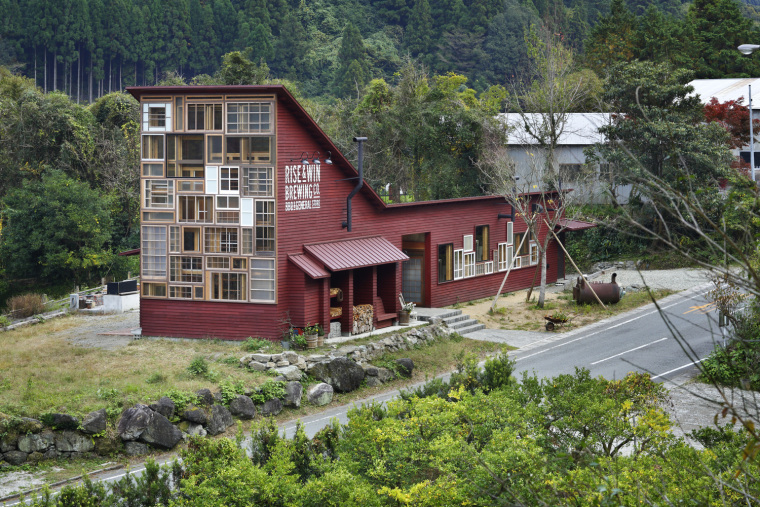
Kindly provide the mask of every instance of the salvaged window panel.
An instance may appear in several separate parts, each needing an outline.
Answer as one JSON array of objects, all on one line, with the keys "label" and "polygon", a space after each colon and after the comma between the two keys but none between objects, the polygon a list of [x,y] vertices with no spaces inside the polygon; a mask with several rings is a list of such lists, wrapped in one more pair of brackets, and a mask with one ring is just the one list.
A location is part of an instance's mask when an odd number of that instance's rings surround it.
[{"label": "salvaged window panel", "polygon": [[205,234],[204,248],[206,253],[238,253],[238,228],[205,227]]},{"label": "salvaged window panel", "polygon": [[263,259],[251,258],[251,301],[275,302],[275,259]]},{"label": "salvaged window panel", "polygon": [[173,177],[196,178],[203,178],[204,174],[204,139],[203,135],[172,134],[167,136],[167,177]]},{"label": "salvaged window panel", "polygon": [[166,283],[141,282],[142,296],[147,297],[161,297],[165,298],[167,296],[166,287]]},{"label": "salvaged window panel", "polygon": [[464,252],[461,248],[457,250],[454,250],[454,278],[455,280],[463,278],[464,274]]},{"label": "salvaged window panel", "polygon": [[165,156],[164,145],[164,135],[142,135],[142,160],[163,161]]},{"label": "salvaged window panel", "polygon": [[272,161],[272,139],[269,137],[256,136],[258,137],[238,137],[228,136],[226,139],[226,151],[225,159],[226,163],[267,163]]},{"label": "salvaged window panel", "polygon": [[488,261],[489,251],[489,225],[483,225],[481,226],[477,226],[475,230],[475,258],[476,262]]},{"label": "salvaged window panel", "polygon": [[270,132],[272,128],[271,119],[271,112],[272,104],[268,102],[251,102],[247,103],[227,103],[227,132],[231,134],[238,133],[261,133]]},{"label": "salvaged window panel", "polygon": [[222,119],[222,103],[217,104],[187,104],[188,113],[187,130],[222,130],[223,126]]},{"label": "salvaged window panel", "polygon": [[475,252],[464,252],[464,278],[475,276],[476,272],[475,271]]},{"label": "salvaged window panel", "polygon": [[271,200],[256,200],[255,205],[255,251],[257,255],[274,255],[275,249],[275,201]]},{"label": "salvaged window panel", "polygon": [[441,245],[438,246],[438,279],[439,283],[453,280],[453,243]]},{"label": "salvaged window panel", "polygon": [[219,187],[220,193],[232,193],[239,194],[239,167],[221,167],[219,175]]},{"label": "salvaged window panel", "polygon": [[274,180],[272,167],[242,167],[242,195],[253,197],[274,197]]},{"label": "salvaged window panel", "polygon": [[213,198],[209,196],[179,196],[179,222],[190,223],[212,223]]},{"label": "salvaged window panel", "polygon": [[166,278],[167,274],[167,226],[142,226],[141,231],[141,240],[142,276],[146,278]]},{"label": "salvaged window panel", "polygon": [[174,208],[174,181],[159,179],[149,179],[145,180],[144,195],[144,208]]},{"label": "salvaged window panel", "polygon": [[170,256],[170,276],[169,280],[172,282],[178,282],[201,283],[203,280],[203,257]]},{"label": "salvaged window panel", "polygon": [[220,300],[230,300],[237,301],[246,300],[246,274],[242,273],[229,273],[222,272],[218,273],[211,273],[211,288],[212,290],[211,299]]}]

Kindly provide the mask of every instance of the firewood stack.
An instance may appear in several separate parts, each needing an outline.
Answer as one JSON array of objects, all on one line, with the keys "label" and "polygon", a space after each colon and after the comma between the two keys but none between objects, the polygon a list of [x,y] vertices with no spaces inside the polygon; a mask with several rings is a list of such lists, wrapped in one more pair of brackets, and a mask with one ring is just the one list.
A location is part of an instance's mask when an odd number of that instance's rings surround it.
[{"label": "firewood stack", "polygon": [[368,304],[366,305],[358,305],[353,307],[353,329],[352,333],[355,334],[369,332],[373,330],[373,306]]}]

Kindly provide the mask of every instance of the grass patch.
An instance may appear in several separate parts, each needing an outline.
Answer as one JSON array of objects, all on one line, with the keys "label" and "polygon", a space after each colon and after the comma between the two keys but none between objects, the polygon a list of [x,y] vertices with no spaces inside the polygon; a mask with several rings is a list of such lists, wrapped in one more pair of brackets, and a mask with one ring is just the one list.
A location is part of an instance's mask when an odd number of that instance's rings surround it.
[{"label": "grass patch", "polygon": [[150,402],[170,393],[192,393],[201,388],[219,389],[217,382],[200,375],[192,375],[187,368],[197,358],[203,358],[217,379],[229,379],[253,387],[261,384],[269,377],[240,367],[230,361],[213,362],[211,368],[209,356],[237,357],[242,355],[239,342],[226,342],[218,340],[186,340],[182,341],[151,339],[133,340],[128,346],[113,350],[107,350],[74,346],[64,338],[65,332],[82,324],[85,319],[78,316],[70,316],[3,333],[3,352],[0,356],[0,392],[0,412],[10,415],[36,417],[46,413],[62,411],[80,417],[94,410],[106,408],[111,417],[117,417],[123,408],[138,402]]}]

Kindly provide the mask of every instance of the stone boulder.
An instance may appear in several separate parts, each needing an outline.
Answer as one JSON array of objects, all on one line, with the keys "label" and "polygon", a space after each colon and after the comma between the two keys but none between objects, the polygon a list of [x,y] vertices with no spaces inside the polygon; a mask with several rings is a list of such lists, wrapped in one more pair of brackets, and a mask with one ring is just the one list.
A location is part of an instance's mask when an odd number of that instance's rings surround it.
[{"label": "stone boulder", "polygon": [[384,383],[394,380],[396,377],[395,373],[391,370],[383,367],[378,367],[377,379]]},{"label": "stone boulder", "polygon": [[95,447],[94,443],[90,437],[83,435],[78,432],[70,430],[66,430],[55,434],[55,446],[58,452],[69,452],[82,453],[92,451]]},{"label": "stone boulder", "polygon": [[191,406],[182,413],[182,419],[186,420],[192,423],[204,425],[207,423],[207,415],[205,411],[196,407]]},{"label": "stone boulder", "polygon": [[139,456],[143,455],[148,454],[149,450],[147,445],[139,442],[129,441],[124,444],[124,453],[128,456]]},{"label": "stone boulder", "polygon": [[307,392],[307,400],[312,404],[318,406],[323,406],[330,403],[333,397],[334,391],[333,387],[329,384],[325,383],[319,383],[310,387]]},{"label": "stone boulder", "polygon": [[207,430],[210,435],[214,436],[225,432],[228,427],[232,425],[234,421],[228,409],[221,405],[216,404],[212,406],[211,412],[211,416],[208,421]]},{"label": "stone boulder", "polygon": [[263,404],[261,408],[261,412],[262,416],[275,416],[279,414],[283,409],[283,405],[281,400],[277,398],[274,398],[267,401]]},{"label": "stone boulder", "polygon": [[256,415],[256,408],[251,398],[245,395],[239,395],[231,401],[229,406],[229,410],[232,415],[242,419],[253,419]]},{"label": "stone boulder", "polygon": [[285,383],[285,389],[284,406],[289,407],[296,408],[300,408],[303,391],[303,386],[300,382],[294,381]]},{"label": "stone boulder", "polygon": [[398,366],[398,370],[400,375],[407,377],[411,377],[414,366],[412,359],[408,358],[400,358],[395,361]]},{"label": "stone boulder", "polygon": [[27,453],[20,451],[10,451],[3,454],[4,460],[11,465],[17,466],[22,464],[26,462],[27,458]]},{"label": "stone boulder", "polygon": [[19,434],[40,433],[44,428],[44,424],[39,420],[27,417],[22,417],[19,422],[15,429],[17,430]]},{"label": "stone boulder", "polygon": [[158,413],[169,419],[173,418],[176,407],[174,401],[167,397],[162,397],[156,402],[151,404],[150,407],[153,411]]},{"label": "stone boulder", "polygon": [[205,437],[207,436],[207,431],[202,425],[198,424],[192,424],[191,422],[188,426],[186,431],[188,435],[192,436]]},{"label": "stone boulder", "polygon": [[83,420],[81,426],[81,431],[87,434],[96,434],[105,431],[107,426],[107,414],[105,409],[99,409],[101,410],[94,411],[88,414]]},{"label": "stone boulder", "polygon": [[122,415],[117,426],[117,432],[124,441],[133,441],[138,439],[146,429],[154,412],[148,406],[141,404],[136,404],[135,406],[126,410]]},{"label": "stone boulder", "polygon": [[369,387],[376,387],[382,385],[382,383],[377,376],[366,376],[365,379],[366,385]]},{"label": "stone boulder", "polygon": [[204,405],[211,406],[214,402],[214,398],[210,390],[206,388],[198,390],[195,394],[197,395],[199,403]]},{"label": "stone boulder", "polygon": [[46,450],[54,445],[54,436],[52,432],[46,432],[41,434],[33,434],[21,436],[18,441],[18,450],[28,453],[38,452]]},{"label": "stone boulder", "polygon": [[182,439],[182,432],[165,417],[161,413],[153,412],[152,416],[145,431],[140,435],[139,439],[144,442],[160,448],[169,449],[173,448]]},{"label": "stone boulder", "polygon": [[0,439],[0,453],[10,452],[17,449],[18,436],[12,434],[10,435],[6,435]]},{"label": "stone boulder", "polygon": [[321,363],[314,366],[310,371],[311,375],[325,383],[332,385],[336,391],[345,392],[349,392],[358,388],[365,376],[364,369],[352,360],[344,357],[338,357],[327,363]]},{"label": "stone boulder", "polygon": [[299,381],[302,377],[302,371],[296,366],[286,366],[282,367],[279,367],[274,370],[280,375],[284,377],[288,381]]},{"label": "stone boulder", "polygon": [[79,422],[77,418],[68,414],[58,413],[53,413],[55,414],[50,414],[51,418],[51,425],[53,429],[60,430],[74,430],[78,428]]}]

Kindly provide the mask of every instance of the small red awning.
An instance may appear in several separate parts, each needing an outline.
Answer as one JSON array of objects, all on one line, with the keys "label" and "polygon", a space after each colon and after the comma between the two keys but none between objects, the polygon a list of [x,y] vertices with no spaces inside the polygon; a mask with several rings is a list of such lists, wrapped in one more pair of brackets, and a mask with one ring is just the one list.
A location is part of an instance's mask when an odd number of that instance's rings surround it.
[{"label": "small red awning", "polygon": [[306,274],[313,279],[327,278],[331,275],[325,270],[321,264],[304,254],[288,254],[288,259]]},{"label": "small red awning", "polygon": [[596,224],[588,222],[576,220],[564,219],[559,219],[555,227],[556,228],[561,228],[565,230],[572,231],[578,231],[596,227]]},{"label": "small red awning", "polygon": [[134,249],[121,252],[118,253],[119,256],[127,256],[140,255],[140,248],[136,248],[138,249]]},{"label": "small red awning", "polygon": [[305,251],[321,262],[331,271],[338,271],[391,263],[408,260],[408,256],[382,236],[374,236],[347,240],[313,244],[304,246]]}]

